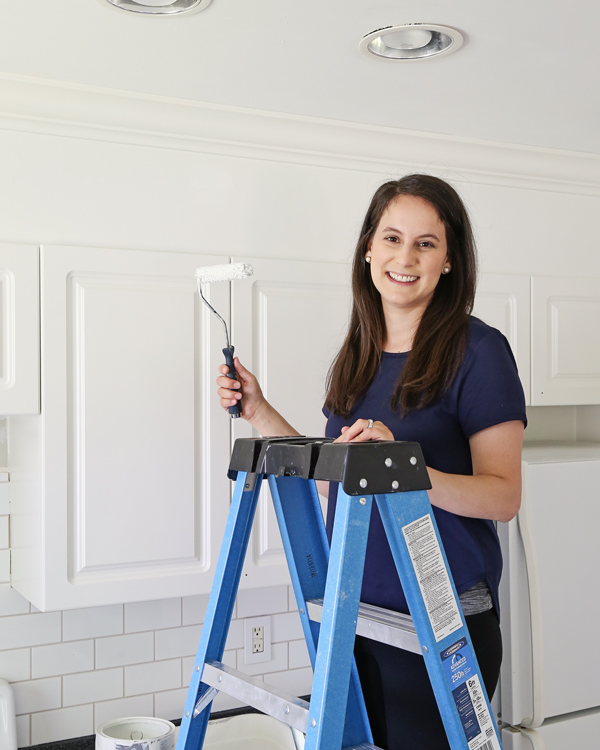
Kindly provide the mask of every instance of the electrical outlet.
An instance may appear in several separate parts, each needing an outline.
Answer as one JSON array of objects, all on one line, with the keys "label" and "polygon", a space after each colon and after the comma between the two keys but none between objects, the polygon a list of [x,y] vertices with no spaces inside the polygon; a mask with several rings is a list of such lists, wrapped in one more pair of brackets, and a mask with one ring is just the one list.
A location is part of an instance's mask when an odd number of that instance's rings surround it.
[{"label": "electrical outlet", "polygon": [[261,626],[255,626],[251,628],[251,633],[252,641],[251,650],[253,654],[262,653],[264,652],[264,626],[260,625]]},{"label": "electrical outlet", "polygon": [[244,655],[246,664],[252,664],[271,660],[271,623],[270,616],[264,616],[244,620]]}]

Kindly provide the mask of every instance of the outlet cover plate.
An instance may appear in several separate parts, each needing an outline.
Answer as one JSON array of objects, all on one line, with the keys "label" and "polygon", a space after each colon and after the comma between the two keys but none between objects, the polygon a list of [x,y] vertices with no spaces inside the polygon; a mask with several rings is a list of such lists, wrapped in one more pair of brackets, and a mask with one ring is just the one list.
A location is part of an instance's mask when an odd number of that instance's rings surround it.
[{"label": "outlet cover plate", "polygon": [[[271,661],[271,616],[262,616],[260,617],[250,618],[244,619],[244,659],[246,664],[253,664],[263,662]],[[263,627],[264,649],[262,652],[252,653],[252,629],[255,627]]]}]

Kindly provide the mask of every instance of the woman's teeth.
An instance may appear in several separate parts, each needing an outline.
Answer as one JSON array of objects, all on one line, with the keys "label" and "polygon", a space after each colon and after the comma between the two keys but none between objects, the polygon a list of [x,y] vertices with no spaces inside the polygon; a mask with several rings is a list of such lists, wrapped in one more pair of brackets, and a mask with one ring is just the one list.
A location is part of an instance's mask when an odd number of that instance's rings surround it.
[{"label": "woman's teeth", "polygon": [[388,275],[394,280],[400,282],[412,282],[417,280],[418,276],[403,275],[388,271]]}]

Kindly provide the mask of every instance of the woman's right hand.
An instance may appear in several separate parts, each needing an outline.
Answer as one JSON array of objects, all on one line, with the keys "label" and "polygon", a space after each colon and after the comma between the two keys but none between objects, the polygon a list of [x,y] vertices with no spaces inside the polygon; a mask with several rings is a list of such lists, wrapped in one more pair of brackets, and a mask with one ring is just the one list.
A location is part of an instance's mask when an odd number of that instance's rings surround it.
[{"label": "woman's right hand", "polygon": [[255,376],[242,365],[237,357],[234,357],[234,364],[237,376],[235,380],[227,377],[228,367],[224,364],[219,367],[220,376],[216,380],[221,405],[225,410],[241,401],[242,412],[240,416],[251,423],[260,407],[266,402],[259,384]]}]

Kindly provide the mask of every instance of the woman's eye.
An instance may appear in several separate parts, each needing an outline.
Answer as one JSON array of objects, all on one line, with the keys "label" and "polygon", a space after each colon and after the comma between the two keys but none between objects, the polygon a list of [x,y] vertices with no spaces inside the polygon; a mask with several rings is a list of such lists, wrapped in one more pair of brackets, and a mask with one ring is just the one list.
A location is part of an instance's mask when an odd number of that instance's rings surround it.
[{"label": "woman's eye", "polygon": [[397,237],[395,236],[389,236],[385,237],[386,240],[392,242],[397,242],[399,241]]},{"label": "woman's eye", "polygon": [[430,247],[434,247],[434,246],[431,242],[427,241],[423,241],[419,243],[419,247],[423,247],[426,248]]}]

